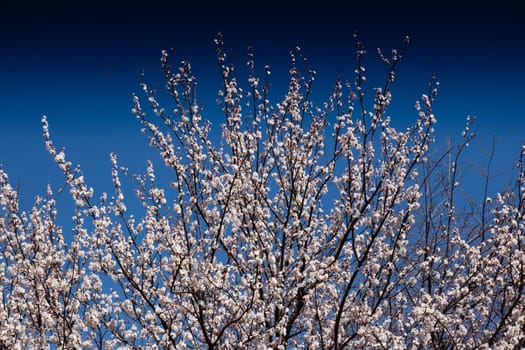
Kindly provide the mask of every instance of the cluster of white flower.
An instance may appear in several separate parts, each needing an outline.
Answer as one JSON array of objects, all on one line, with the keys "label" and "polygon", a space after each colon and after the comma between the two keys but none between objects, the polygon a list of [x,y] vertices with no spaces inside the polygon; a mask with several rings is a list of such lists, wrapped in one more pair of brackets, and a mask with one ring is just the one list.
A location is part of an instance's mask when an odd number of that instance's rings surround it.
[{"label": "cluster of white flower", "polygon": [[[79,167],[73,169],[63,150],[55,150],[45,116],[42,120],[46,147],[65,177],[75,204],[73,236],[65,239],[57,220],[57,211],[51,188],[45,198],[38,198],[28,214],[19,208],[17,192],[10,184],[6,173],[0,169],[0,346],[4,348],[185,349],[205,348],[288,349],[464,349],[483,348],[516,349],[525,346],[525,173],[520,159],[518,185],[484,201],[481,212],[463,212],[458,202],[460,153],[473,138],[469,118],[461,145],[434,159],[429,153],[435,119],[432,109],[438,86],[432,78],[428,92],[416,104],[414,126],[398,131],[387,114],[396,68],[406,49],[393,50],[391,58],[378,53],[390,71],[381,89],[377,89],[368,112],[363,44],[357,40],[357,65],[354,85],[339,76],[329,100],[319,109],[310,101],[315,74],[299,49],[292,55],[289,87],[281,102],[269,103],[269,67],[264,67],[264,78],[258,78],[252,52],[248,52],[249,86],[246,94],[226,59],[221,36],[215,41],[224,84],[217,98],[225,114],[221,142],[212,142],[208,136],[211,124],[203,119],[195,95],[196,79],[192,76],[190,63],[184,61],[176,72],[170,71],[170,52],[162,51],[161,62],[167,90],[175,105],[168,114],[145,83],[141,85],[155,117],[150,120],[135,95],[133,111],[153,147],[157,149],[170,175],[158,174],[150,160],[145,175],[135,175],[118,165],[116,154],[111,155],[114,195],[102,194],[96,203]],[[129,198],[120,177],[131,177],[141,209],[130,215]],[[302,57],[303,71],[295,58]]]}]

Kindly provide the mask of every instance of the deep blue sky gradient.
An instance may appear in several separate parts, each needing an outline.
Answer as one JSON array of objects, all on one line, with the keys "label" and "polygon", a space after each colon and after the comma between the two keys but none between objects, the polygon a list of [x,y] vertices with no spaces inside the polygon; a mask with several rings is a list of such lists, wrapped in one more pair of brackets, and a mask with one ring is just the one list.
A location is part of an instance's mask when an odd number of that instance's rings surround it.
[{"label": "deep blue sky gradient", "polygon": [[435,110],[438,121],[437,134],[440,139],[459,136],[467,114],[478,116],[475,130],[479,136],[469,152],[469,160],[485,164],[480,150],[490,148],[492,137],[497,139],[494,173],[502,175],[494,179],[493,190],[504,183],[525,139],[525,118],[523,104],[525,100],[525,16],[517,1],[501,1],[485,4],[474,2],[352,1],[284,2],[251,1],[239,2],[207,2],[193,1],[189,3],[144,1],[138,4],[115,5],[92,2],[49,2],[0,5],[0,162],[14,184],[20,181],[22,198],[29,201],[37,194],[43,194],[48,181],[56,188],[64,182],[44,147],[40,121],[42,114],[47,115],[55,145],[66,147],[66,154],[72,162],[82,164],[88,182],[105,190],[111,187],[109,152],[116,152],[121,163],[137,171],[144,170],[146,158],[155,158],[131,113],[132,93],[139,94],[140,71],[144,69],[147,82],[162,84],[159,62],[160,50],[174,47],[176,60],[189,59],[199,82],[201,100],[212,114],[206,116],[219,125],[221,114],[215,114],[215,96],[220,86],[213,41],[217,32],[222,31],[231,60],[244,67],[247,47],[253,45],[259,73],[266,64],[271,65],[275,90],[285,88],[290,50],[299,44],[318,74],[314,92],[319,99],[327,98],[339,70],[352,80],[355,61],[352,33],[357,29],[368,50],[366,65],[371,88],[381,84],[386,70],[376,58],[375,48],[380,47],[386,52],[401,45],[404,35],[410,35],[411,42],[405,58],[399,68],[390,112],[395,125],[405,126],[415,119],[414,102],[425,90],[432,73],[436,74],[441,85]]}]

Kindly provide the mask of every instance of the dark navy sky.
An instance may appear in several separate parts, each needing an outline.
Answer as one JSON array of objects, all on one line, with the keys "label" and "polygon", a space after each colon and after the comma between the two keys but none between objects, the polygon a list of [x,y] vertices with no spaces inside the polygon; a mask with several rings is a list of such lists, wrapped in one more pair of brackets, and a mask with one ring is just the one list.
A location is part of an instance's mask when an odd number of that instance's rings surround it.
[{"label": "dark navy sky", "polygon": [[130,111],[133,92],[139,93],[139,73],[144,68],[147,82],[162,84],[159,66],[159,50],[174,47],[176,60],[189,59],[199,82],[202,103],[212,111],[219,86],[213,39],[217,32],[223,32],[227,51],[238,66],[244,66],[247,46],[253,45],[259,70],[267,63],[272,67],[274,86],[278,89],[288,68],[288,52],[299,44],[318,74],[318,83],[313,89],[319,99],[326,98],[340,69],[351,79],[355,61],[352,33],[357,30],[368,49],[367,64],[371,86],[381,85],[385,69],[376,59],[375,48],[380,47],[385,51],[400,46],[405,35],[412,37],[409,49],[398,73],[391,112],[395,124],[406,125],[415,118],[414,102],[423,92],[432,73],[437,75],[441,88],[435,110],[438,120],[438,137],[459,135],[466,114],[476,115],[478,139],[473,145],[470,160],[485,163],[484,157],[475,158],[482,148],[489,148],[493,135],[497,140],[497,173],[511,167],[525,138],[525,118],[523,104],[525,100],[525,16],[517,1],[478,2],[426,1],[357,1],[272,2],[255,0],[240,2],[209,2],[193,1],[181,6],[178,1],[162,2],[146,1],[137,4],[115,5],[92,2],[43,2],[39,4],[0,5],[0,161],[14,183],[20,180],[23,197],[28,198],[42,192],[48,180],[56,187],[60,185],[59,173],[44,149],[40,122],[41,114],[47,114],[55,144],[66,147],[66,154],[74,162],[83,165],[88,182],[107,188],[110,183],[109,152],[116,151],[122,163],[140,171],[147,157],[153,157]]}]

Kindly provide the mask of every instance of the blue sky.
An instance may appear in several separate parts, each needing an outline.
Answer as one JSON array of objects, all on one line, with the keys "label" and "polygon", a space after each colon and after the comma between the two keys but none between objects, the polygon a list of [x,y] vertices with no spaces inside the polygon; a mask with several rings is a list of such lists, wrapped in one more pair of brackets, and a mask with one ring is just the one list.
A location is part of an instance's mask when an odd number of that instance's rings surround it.
[{"label": "blue sky", "polygon": [[[405,34],[412,38],[404,61],[400,66],[393,91],[393,103],[390,111],[394,124],[407,125],[415,119],[414,102],[425,90],[432,73],[436,74],[441,87],[435,108],[438,138],[455,137],[461,132],[466,115],[476,115],[478,119],[475,127],[478,137],[468,154],[469,161],[485,163],[481,150],[490,148],[492,137],[497,139],[494,172],[504,174],[494,179],[493,189],[503,185],[525,139],[524,85],[525,75],[525,16],[517,1],[499,1],[489,5],[458,1],[415,4],[403,1],[349,2],[321,1],[312,5],[305,2],[221,2],[222,6],[195,1],[185,5],[150,1],[139,4],[114,5],[90,2],[70,4],[49,1],[44,4],[0,5],[0,75],[0,162],[14,184],[20,181],[22,199],[29,201],[37,194],[43,194],[48,181],[57,189],[63,182],[60,173],[45,150],[41,130],[40,117],[47,114],[55,144],[66,147],[66,154],[73,163],[81,163],[88,182],[107,191],[111,185],[109,153],[116,152],[121,163],[137,171],[144,170],[146,157],[156,160],[131,113],[133,91],[139,95],[140,70],[145,70],[147,82],[162,85],[159,62],[160,50],[174,47],[176,60],[189,59],[199,82],[201,101],[213,113],[215,94],[220,87],[213,42],[216,32],[223,32],[227,51],[238,66],[244,65],[247,46],[253,46],[259,71],[267,64],[271,65],[275,89],[285,87],[289,51],[299,44],[319,76],[313,92],[320,99],[327,97],[339,70],[352,79],[355,59],[352,35],[357,29],[368,50],[366,65],[371,87],[381,84],[386,69],[376,60],[375,47],[381,47],[385,51],[401,46]],[[210,113],[207,117],[217,124],[221,122],[220,115]]]}]

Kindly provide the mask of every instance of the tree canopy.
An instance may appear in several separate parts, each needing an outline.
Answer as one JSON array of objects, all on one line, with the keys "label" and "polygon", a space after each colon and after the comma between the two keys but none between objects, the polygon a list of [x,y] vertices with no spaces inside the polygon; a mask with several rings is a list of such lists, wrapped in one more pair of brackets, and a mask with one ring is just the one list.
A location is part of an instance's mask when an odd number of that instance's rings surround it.
[{"label": "tree canopy", "polygon": [[[471,130],[473,118],[468,117],[460,142],[442,150],[435,149],[433,131],[436,118],[432,112],[439,86],[434,76],[415,107],[413,124],[404,130],[395,129],[387,112],[392,98],[391,86],[409,40],[388,56],[379,51],[379,58],[388,66],[388,73],[381,87],[368,88],[364,64],[365,46],[355,36],[356,62],[354,78],[338,77],[328,100],[318,105],[311,97],[315,74],[299,48],[292,53],[287,91],[279,101],[270,99],[270,67],[264,67],[258,76],[253,53],[247,52],[248,76],[241,79],[225,55],[222,36],[216,37],[216,48],[222,83],[217,98],[225,117],[218,126],[205,117],[196,93],[197,81],[187,60],[173,68],[171,52],[162,51],[161,68],[165,78],[164,90],[172,104],[163,108],[154,89],[141,82],[143,98],[135,95],[133,113],[152,147],[157,149],[168,175],[158,176],[155,160],[147,160],[147,172],[138,175],[118,164],[117,155],[111,153],[113,192],[99,194],[85,180],[83,174],[52,141],[46,116],[42,120],[46,148],[64,175],[73,203],[73,232],[64,232],[57,218],[56,198],[50,185],[46,196],[38,197],[28,212],[19,207],[18,192],[0,168],[0,349],[46,348],[163,349],[516,349],[525,346],[525,179],[521,153],[514,183],[490,199],[484,186],[480,203],[461,199],[462,152],[474,136]],[[127,207],[132,193],[142,208],[135,211]],[[124,177],[134,185],[131,191],[123,186]]]}]

